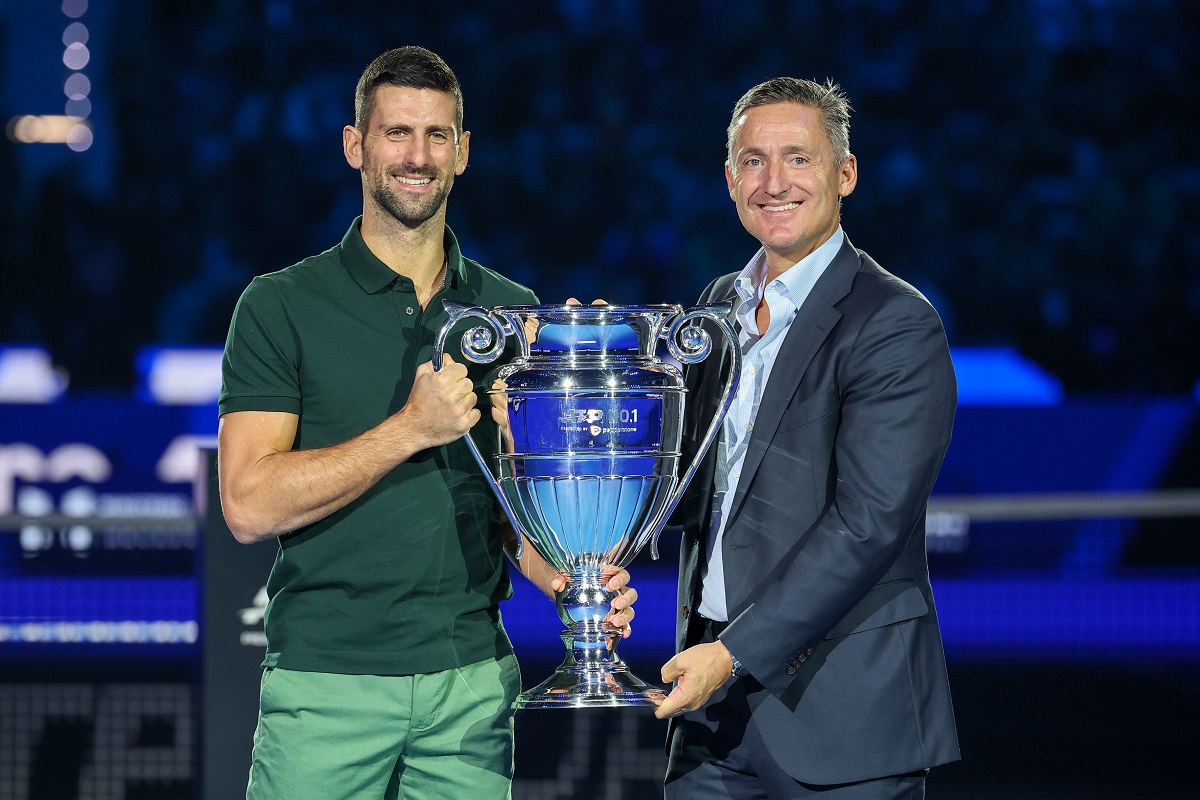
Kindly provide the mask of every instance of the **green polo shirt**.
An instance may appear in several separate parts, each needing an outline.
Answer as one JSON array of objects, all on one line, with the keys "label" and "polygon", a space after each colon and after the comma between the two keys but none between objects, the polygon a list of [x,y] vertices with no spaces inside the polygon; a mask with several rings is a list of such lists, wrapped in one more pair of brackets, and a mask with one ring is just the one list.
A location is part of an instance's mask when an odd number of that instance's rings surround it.
[{"label": "green polo shirt", "polygon": [[[462,666],[512,651],[499,621],[498,602],[512,594],[498,528],[498,504],[464,441],[418,453],[397,467],[355,501],[318,522],[280,537],[280,548],[267,586],[270,599],[265,622],[268,646],[264,665],[300,670],[360,674],[416,674]],[[373,427],[405,405],[418,365],[431,360],[436,335],[446,320],[443,299],[488,306],[537,303],[534,293],[463,257],[453,232],[446,228],[447,281],[423,313],[410,280],[394,273],[365,246],[358,218],[339,245],[281,271],[256,277],[238,300],[224,352],[220,414],[241,411],[282,411],[299,415],[295,450],[336,445]],[[472,435],[486,456],[494,446],[496,431],[486,410]],[[493,365],[468,365],[480,391]],[[457,330],[447,339],[447,352],[462,364]],[[479,390],[481,408],[488,402]]]}]

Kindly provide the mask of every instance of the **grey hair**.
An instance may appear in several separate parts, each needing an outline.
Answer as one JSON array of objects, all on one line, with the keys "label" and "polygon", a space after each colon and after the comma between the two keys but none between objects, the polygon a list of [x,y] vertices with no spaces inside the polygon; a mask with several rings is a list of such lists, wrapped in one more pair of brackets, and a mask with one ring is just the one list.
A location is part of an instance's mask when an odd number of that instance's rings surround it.
[{"label": "grey hair", "polygon": [[744,94],[734,106],[730,123],[727,129],[727,155],[732,165],[733,145],[738,121],[746,111],[754,107],[779,103],[795,103],[813,108],[820,113],[824,131],[832,144],[835,160],[840,166],[850,154],[849,145],[849,127],[852,108],[846,95],[839,85],[828,78],[823,85],[810,80],[787,77],[776,77],[756,85]]}]

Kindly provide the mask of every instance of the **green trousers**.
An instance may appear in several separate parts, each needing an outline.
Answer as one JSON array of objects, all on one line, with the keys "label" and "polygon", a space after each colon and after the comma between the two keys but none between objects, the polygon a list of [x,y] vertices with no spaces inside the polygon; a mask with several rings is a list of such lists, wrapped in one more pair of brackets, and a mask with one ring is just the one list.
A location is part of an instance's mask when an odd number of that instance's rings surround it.
[{"label": "green trousers", "polygon": [[514,655],[435,673],[410,676],[350,675],[266,669],[262,678],[259,716],[247,793],[247,800],[410,800],[510,798],[513,769],[513,702],[520,690],[520,674]]}]

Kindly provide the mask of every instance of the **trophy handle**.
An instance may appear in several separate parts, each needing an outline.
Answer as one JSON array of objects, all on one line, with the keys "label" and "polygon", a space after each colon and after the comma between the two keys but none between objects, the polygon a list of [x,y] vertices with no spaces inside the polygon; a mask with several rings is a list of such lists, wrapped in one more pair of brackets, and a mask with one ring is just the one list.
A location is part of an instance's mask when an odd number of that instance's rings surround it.
[{"label": "trophy handle", "polygon": [[[452,328],[463,319],[475,318],[487,324],[473,328],[464,333],[460,348],[463,355],[473,363],[491,363],[501,356],[507,336],[517,334],[517,327],[509,320],[500,320],[484,307],[445,300],[443,304],[448,316],[435,341],[432,361],[433,371],[440,371],[443,365],[445,344]],[[518,518],[468,431],[463,438],[511,523],[516,537],[516,558],[520,559],[523,553],[525,534],[521,529]]]},{"label": "trophy handle", "polygon": [[710,355],[712,348],[711,338],[706,330],[695,323],[703,319],[709,320],[724,334],[732,356],[730,372],[724,386],[720,405],[705,434],[691,463],[675,487],[674,494],[654,521],[651,543],[651,555],[654,560],[659,559],[658,540],[667,520],[678,504],[707,451],[720,431],[721,424],[733,401],[740,377],[742,357],[737,335],[729,320],[732,302],[690,308],[672,321],[665,334],[668,351],[683,364],[698,364]]}]

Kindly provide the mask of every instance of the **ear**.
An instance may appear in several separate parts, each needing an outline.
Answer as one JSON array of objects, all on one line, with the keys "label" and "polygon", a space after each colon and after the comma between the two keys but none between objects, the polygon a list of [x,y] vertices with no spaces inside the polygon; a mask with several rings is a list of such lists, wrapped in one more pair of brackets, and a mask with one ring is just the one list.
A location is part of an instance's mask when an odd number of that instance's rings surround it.
[{"label": "ear", "polygon": [[343,147],[344,155],[348,164],[354,169],[361,170],[363,162],[362,149],[362,134],[354,125],[348,125],[343,128]]},{"label": "ear", "polygon": [[468,165],[469,157],[470,131],[463,131],[460,136],[457,148],[455,171],[455,175],[462,175]]},{"label": "ear", "polygon": [[727,184],[727,188],[731,199],[736,203],[735,186],[735,182],[733,172],[732,173],[730,162],[727,160],[724,165],[725,176]]},{"label": "ear", "polygon": [[839,196],[844,197],[848,196],[853,192],[857,182],[857,164],[856,157],[851,153],[843,163],[840,172]]}]

